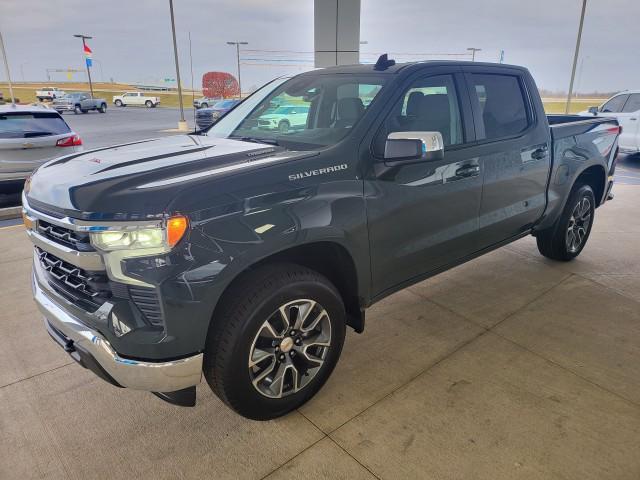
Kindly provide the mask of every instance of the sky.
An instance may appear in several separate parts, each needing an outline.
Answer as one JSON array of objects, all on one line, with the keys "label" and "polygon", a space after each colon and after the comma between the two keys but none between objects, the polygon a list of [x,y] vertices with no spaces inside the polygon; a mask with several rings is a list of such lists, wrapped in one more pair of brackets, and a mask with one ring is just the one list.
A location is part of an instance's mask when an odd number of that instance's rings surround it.
[{"label": "sky", "polygon": [[[373,61],[378,54],[388,52],[398,61],[445,58],[464,60],[467,47],[481,48],[476,60],[497,62],[503,49],[505,63],[523,65],[530,69],[539,87],[560,92],[568,88],[582,0],[361,0],[361,42],[361,62]],[[14,81],[45,81],[47,68],[83,68],[81,43],[73,33],[86,33],[94,37],[89,43],[93,51],[95,80],[158,84],[165,79],[175,79],[168,0],[0,0],[0,24]],[[184,85],[190,86],[189,36],[191,32],[195,86],[200,87],[202,74],[208,71],[227,71],[236,74],[236,50],[225,42],[238,40],[250,42],[241,52],[243,91],[249,90],[283,74],[297,73],[313,67],[313,0],[174,0],[181,75]],[[576,85],[576,90],[609,92],[640,87],[640,55],[636,41],[640,14],[640,0],[588,0]],[[53,80],[66,80],[66,74],[52,74]],[[75,74],[74,80],[86,80],[85,74]],[[0,80],[6,80],[2,69]]]}]

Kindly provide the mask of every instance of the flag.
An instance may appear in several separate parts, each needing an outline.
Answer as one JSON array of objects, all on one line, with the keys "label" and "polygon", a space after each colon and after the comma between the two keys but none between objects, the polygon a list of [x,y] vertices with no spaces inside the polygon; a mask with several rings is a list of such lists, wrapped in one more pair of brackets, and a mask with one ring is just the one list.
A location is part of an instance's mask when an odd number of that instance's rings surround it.
[{"label": "flag", "polygon": [[87,67],[91,67],[92,65],[92,51],[89,46],[85,43],[84,46],[84,53]]}]

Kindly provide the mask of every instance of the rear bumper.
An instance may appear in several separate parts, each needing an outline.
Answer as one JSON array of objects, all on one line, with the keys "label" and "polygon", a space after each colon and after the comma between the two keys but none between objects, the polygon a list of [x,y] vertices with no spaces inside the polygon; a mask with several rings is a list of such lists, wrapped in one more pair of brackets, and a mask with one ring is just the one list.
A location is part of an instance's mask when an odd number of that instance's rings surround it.
[{"label": "rear bumper", "polygon": [[201,353],[185,358],[162,362],[156,362],[137,360],[122,357],[114,350],[109,342],[97,331],[87,326],[64,309],[53,300],[55,294],[48,289],[42,279],[38,278],[38,269],[34,269],[32,284],[35,302],[45,318],[45,325],[52,338],[79,363],[113,385],[134,389],[156,392],[173,392],[197,385],[201,378],[203,354]]}]

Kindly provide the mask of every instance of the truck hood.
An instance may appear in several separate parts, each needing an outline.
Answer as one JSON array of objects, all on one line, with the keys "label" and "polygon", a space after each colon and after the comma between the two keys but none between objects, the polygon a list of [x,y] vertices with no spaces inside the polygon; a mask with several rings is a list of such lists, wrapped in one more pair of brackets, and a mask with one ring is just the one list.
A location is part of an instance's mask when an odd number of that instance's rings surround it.
[{"label": "truck hood", "polygon": [[46,163],[34,173],[25,186],[26,199],[31,207],[55,216],[65,216],[90,220],[121,220],[156,218],[168,213],[165,208],[179,193],[202,183],[303,156],[307,156],[314,153],[286,151],[279,147],[251,142],[194,135],[179,135],[156,139],[152,139],[64,156]]}]

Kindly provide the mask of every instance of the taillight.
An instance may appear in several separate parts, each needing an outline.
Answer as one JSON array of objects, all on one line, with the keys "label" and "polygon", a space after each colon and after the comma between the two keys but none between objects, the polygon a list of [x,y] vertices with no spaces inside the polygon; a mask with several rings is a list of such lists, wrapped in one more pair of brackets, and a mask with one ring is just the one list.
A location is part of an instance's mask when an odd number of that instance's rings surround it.
[{"label": "taillight", "polygon": [[60,139],[57,141],[56,146],[61,147],[81,146],[82,142],[81,138],[77,135],[72,136]]}]

